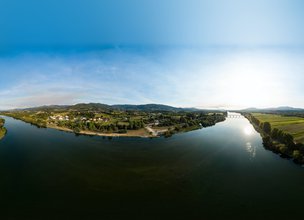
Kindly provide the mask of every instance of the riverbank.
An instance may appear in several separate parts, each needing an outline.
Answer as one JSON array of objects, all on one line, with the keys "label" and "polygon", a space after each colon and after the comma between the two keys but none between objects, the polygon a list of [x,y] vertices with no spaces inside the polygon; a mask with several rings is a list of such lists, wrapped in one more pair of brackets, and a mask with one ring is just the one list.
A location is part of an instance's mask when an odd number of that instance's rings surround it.
[{"label": "riverbank", "polygon": [[7,131],[6,128],[2,128],[4,127],[0,128],[0,141],[3,137],[4,139],[4,135],[5,136]]},{"label": "riverbank", "polygon": [[269,150],[275,153],[280,155],[282,158],[286,158],[291,159],[297,164],[304,165],[304,145],[301,143],[295,143],[294,138],[291,134],[283,132],[283,131],[276,128],[272,128],[270,122],[261,122],[250,113],[245,113],[244,116],[253,126],[257,132],[261,135],[263,142],[264,147]]},{"label": "riverbank", "polygon": [[0,119],[0,141],[3,137],[4,139],[5,134],[6,136],[7,131],[5,127],[4,128],[5,120],[1,118]]},{"label": "riverbank", "polygon": [[1,141],[2,137],[3,139],[6,134],[7,130],[4,128],[0,128],[0,139]]},{"label": "riverbank", "polygon": [[75,132],[74,130],[64,127],[60,127],[53,124],[47,124],[45,128],[49,128],[58,130],[77,134],[82,135],[94,136],[115,137],[130,137],[151,138],[155,138],[163,136],[166,137],[170,137],[175,134],[188,132],[191,131],[197,130],[203,128],[201,127],[195,126],[189,127],[186,129],[181,130],[177,130],[174,128],[168,127],[164,128],[154,128],[147,126],[144,128],[136,130],[129,130],[125,133],[107,133],[92,131],[82,130],[78,132]]},{"label": "riverbank", "polygon": [[[61,112],[60,116],[53,116],[59,114],[59,113],[46,112],[42,111],[22,110],[24,111],[11,111],[1,113],[4,115],[31,124],[40,128],[50,128],[82,135],[116,137],[134,137],[151,138],[164,136],[165,137],[169,137],[175,134],[199,129],[215,125],[217,123],[225,120],[226,113],[208,113],[198,112],[194,113],[186,112],[179,112],[181,113],[171,112],[158,113],[150,112],[120,112],[108,114],[106,118],[99,115],[106,113],[102,113],[86,111],[81,113],[77,112]],[[90,117],[83,117],[91,113]]]},{"label": "riverbank", "polygon": [[76,132],[71,129],[63,127],[56,126],[56,125],[49,124],[45,127],[58,130],[83,135],[96,136],[115,137],[139,137],[143,138],[158,137],[158,135],[152,135],[148,133],[145,129],[140,129],[132,131],[127,131],[127,133],[106,133],[90,131],[84,131],[82,130],[78,132]]},{"label": "riverbank", "polygon": [[204,128],[205,127],[209,127],[226,120],[220,120],[208,126],[192,126],[184,128],[176,127],[156,127],[146,126],[143,128],[135,130],[129,130],[128,129],[126,133],[108,133],[92,131],[84,130],[76,131],[69,128],[57,126],[57,125],[49,123],[43,125],[39,124],[35,124],[32,120],[24,120],[21,118],[16,117],[12,116],[7,116],[24,122],[40,128],[48,128],[66,132],[73,133],[77,135],[99,136],[108,137],[130,137],[151,138],[155,138],[163,136],[166,137],[170,137],[175,134],[188,132]]}]

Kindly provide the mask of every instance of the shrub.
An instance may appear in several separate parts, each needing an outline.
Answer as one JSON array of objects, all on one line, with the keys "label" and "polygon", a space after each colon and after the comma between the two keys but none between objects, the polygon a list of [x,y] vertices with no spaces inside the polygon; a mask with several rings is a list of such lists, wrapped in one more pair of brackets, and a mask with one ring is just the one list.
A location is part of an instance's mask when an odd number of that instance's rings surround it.
[{"label": "shrub", "polygon": [[292,154],[292,156],[295,160],[299,160],[303,157],[302,156],[299,150],[294,150]]}]

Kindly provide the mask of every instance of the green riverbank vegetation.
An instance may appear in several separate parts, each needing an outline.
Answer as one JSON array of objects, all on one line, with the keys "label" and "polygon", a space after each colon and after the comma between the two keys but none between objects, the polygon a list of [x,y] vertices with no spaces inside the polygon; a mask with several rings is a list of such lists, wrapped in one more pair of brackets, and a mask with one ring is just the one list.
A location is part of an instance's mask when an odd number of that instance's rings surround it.
[{"label": "green riverbank vegetation", "polygon": [[304,118],[292,116],[288,116],[276,114],[252,113],[242,113],[253,125],[257,131],[261,134],[263,141],[263,145],[268,149],[274,152],[279,154],[283,157],[288,158],[292,158],[294,162],[300,164],[304,164],[304,141],[303,137],[304,125]]},{"label": "green riverbank vegetation", "polygon": [[0,119],[0,140],[4,137],[7,132],[6,128],[4,127],[5,121],[5,119],[1,118]]}]

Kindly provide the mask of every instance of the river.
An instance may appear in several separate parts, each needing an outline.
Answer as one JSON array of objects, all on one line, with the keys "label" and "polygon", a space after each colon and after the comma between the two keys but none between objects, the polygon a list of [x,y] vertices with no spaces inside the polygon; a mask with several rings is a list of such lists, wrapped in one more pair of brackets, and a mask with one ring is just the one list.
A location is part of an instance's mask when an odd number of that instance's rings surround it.
[{"label": "river", "polygon": [[115,138],[111,139],[100,137],[80,136],[52,129],[40,128],[5,116],[8,134],[0,142],[0,183],[1,219],[139,219],[216,219],[252,219],[261,218],[292,219],[302,213],[304,190],[304,169],[289,160],[280,158],[280,156],[264,149],[260,135],[256,132],[245,118],[230,118],[211,127],[175,135],[169,138]]}]

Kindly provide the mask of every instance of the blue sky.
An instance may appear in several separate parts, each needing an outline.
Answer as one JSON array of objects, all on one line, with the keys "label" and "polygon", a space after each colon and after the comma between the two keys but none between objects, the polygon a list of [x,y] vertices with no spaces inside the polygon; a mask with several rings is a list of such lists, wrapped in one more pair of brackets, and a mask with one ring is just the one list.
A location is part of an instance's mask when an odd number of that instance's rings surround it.
[{"label": "blue sky", "polygon": [[304,1],[300,0],[176,0],[91,0],[84,1],[80,0],[29,0],[25,1],[15,0],[0,0],[1,47],[30,48],[55,47],[59,48],[70,47],[94,47],[108,45],[227,45],[303,45],[304,41],[303,18]]},{"label": "blue sky", "polygon": [[304,50],[304,2],[300,0],[214,0],[210,1],[196,0],[156,0],[152,1],[132,0],[94,0],[80,1],[56,0],[48,1],[30,0],[26,1],[8,0],[0,0],[0,109],[51,104],[71,104],[79,102],[101,102],[110,104],[123,103],[160,103],[178,106],[191,106],[213,108],[224,107],[237,108],[254,106],[261,107],[288,105],[304,107],[302,91]]}]

